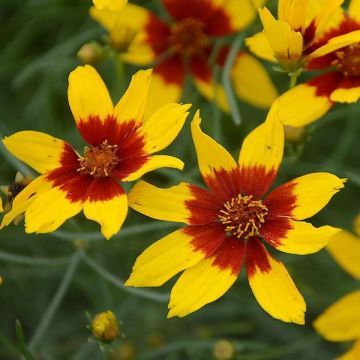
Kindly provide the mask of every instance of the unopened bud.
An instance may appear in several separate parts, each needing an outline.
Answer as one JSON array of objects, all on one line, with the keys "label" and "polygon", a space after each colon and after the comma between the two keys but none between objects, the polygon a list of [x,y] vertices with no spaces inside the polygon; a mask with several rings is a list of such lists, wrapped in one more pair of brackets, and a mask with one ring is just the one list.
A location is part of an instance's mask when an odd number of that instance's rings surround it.
[{"label": "unopened bud", "polygon": [[91,328],[92,328],[92,332],[95,338],[102,341],[106,342],[110,342],[119,336],[120,332],[119,331],[119,326],[118,321],[114,313],[110,311],[106,311],[98,314],[93,318]]},{"label": "unopened bud", "polygon": [[214,359],[219,360],[229,360],[233,359],[235,353],[235,349],[232,343],[227,340],[218,340],[214,345],[213,351],[213,355]]},{"label": "unopened bud", "polygon": [[99,61],[101,58],[103,52],[101,47],[98,43],[94,42],[84,44],[77,52],[77,57],[82,63],[87,64],[93,64]]}]

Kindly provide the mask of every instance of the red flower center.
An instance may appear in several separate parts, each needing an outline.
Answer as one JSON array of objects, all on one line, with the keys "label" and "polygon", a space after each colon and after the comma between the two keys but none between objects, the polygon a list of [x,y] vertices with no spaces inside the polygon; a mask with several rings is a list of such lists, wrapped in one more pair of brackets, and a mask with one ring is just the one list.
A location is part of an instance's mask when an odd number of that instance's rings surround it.
[{"label": "red flower center", "polygon": [[204,23],[196,19],[190,18],[185,18],[179,22],[174,25],[171,30],[170,40],[169,38],[171,48],[182,55],[190,56],[195,54],[201,52],[203,48],[207,45],[209,41],[208,36],[204,32]]},{"label": "red flower center", "polygon": [[230,234],[239,238],[245,239],[258,234],[261,227],[265,220],[266,215],[268,214],[268,210],[261,200],[253,200],[252,195],[248,196],[244,196],[239,194],[239,195],[224,203],[223,209],[220,210],[218,217],[220,221],[225,227],[225,231]]},{"label": "red flower center", "polygon": [[341,71],[346,77],[356,77],[360,76],[360,42],[349,46],[342,50],[335,52],[336,58],[331,64],[337,68],[337,70]]},{"label": "red flower center", "polygon": [[80,166],[77,170],[83,174],[88,174],[94,177],[99,178],[104,178],[109,176],[111,172],[117,165],[119,161],[117,154],[118,145],[109,145],[105,140],[101,145],[94,147],[86,147],[84,151],[84,157],[79,158]]}]

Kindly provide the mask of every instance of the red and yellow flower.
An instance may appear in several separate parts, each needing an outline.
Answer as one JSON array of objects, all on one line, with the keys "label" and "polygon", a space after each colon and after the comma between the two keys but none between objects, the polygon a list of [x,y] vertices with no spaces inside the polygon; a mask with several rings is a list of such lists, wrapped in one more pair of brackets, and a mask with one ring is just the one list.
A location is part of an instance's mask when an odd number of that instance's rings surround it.
[{"label": "red and yellow flower", "polygon": [[279,20],[275,20],[267,9],[260,10],[261,17],[264,25],[264,31],[247,40],[247,44],[254,53],[261,57],[272,61],[277,60],[286,70],[295,71],[300,68],[326,72],[290,90],[278,98],[280,108],[279,115],[284,124],[300,127],[308,124],[318,119],[331,108],[334,102],[347,103],[356,102],[360,96],[360,0],[351,0],[347,13],[340,7],[343,1],[339,0],[323,1],[296,1],[284,0],[279,2]]},{"label": "red and yellow flower", "polygon": [[168,104],[160,108],[144,121],[143,117],[151,78],[151,70],[137,72],[133,77],[127,90],[115,107],[106,87],[96,70],[90,66],[76,68],[69,76],[68,99],[79,132],[88,145],[81,156],[66,142],[43,133],[32,131],[22,131],[5,138],[3,142],[6,148],[15,156],[41,174],[13,199],[12,210],[4,216],[1,227],[6,226],[22,212],[25,216],[26,233],[44,233],[54,231],[68,219],[83,210],[85,217],[100,223],[102,234],[108,239],[118,232],[127,214],[127,196],[118,181],[126,182],[136,180],[146,172],[162,167],[183,168],[183,162],[176,158],[164,155],[151,155],[167,147],[174,139],[181,129],[187,116],[190,105]]},{"label": "red and yellow flower", "polygon": [[[187,74],[191,75],[196,86],[205,97],[211,100],[216,100],[221,109],[228,110],[227,100],[223,87],[213,80],[212,62],[223,67],[229,49],[223,45],[214,59],[214,40],[232,34],[245,28],[256,17],[256,7],[263,4],[265,0],[227,0],[223,1],[209,0],[162,0],[163,5],[172,19],[169,23],[144,8],[128,3],[121,12],[100,11],[95,8],[90,9],[92,17],[102,24],[109,33],[112,47],[121,51],[128,50],[120,56],[124,61],[141,66],[154,64],[154,78],[151,94],[161,94],[153,97],[151,103],[158,107],[163,101],[177,102],[181,98],[184,86],[184,81]],[[234,81],[235,90],[240,97],[256,106],[267,108],[277,96],[277,92],[267,73],[260,63],[253,57],[241,51],[237,57],[231,74]],[[124,41],[124,37],[129,39]]]},{"label": "red and yellow flower", "polygon": [[299,177],[274,189],[265,197],[276,176],[283,156],[284,138],[283,128],[273,108],[265,122],[248,135],[242,146],[238,162],[220,145],[201,131],[199,112],[195,115],[191,128],[200,170],[208,190],[184,182],[164,190],[142,181],[135,185],[129,195],[129,206],[145,215],[158,219],[186,223],[187,226],[168,235],[153,244],[138,257],[126,285],[138,287],[147,286],[160,286],[179,272],[184,271],[172,289],[168,317],[177,316],[182,317],[221,297],[235,282],[242,267],[246,267],[250,287],[262,308],[272,316],[285,322],[304,323],[305,303],[282,262],[278,261],[267,251],[265,244],[287,253],[300,254],[314,253],[326,245],[329,238],[339,230],[329,226],[315,227],[304,220],[319,212],[343,186],[344,180],[328,173],[314,173]]},{"label": "red and yellow flower", "polygon": [[[358,360],[360,356],[360,290],[358,290],[346,295],[329,307],[315,320],[314,325],[315,329],[327,340],[336,342],[355,341],[351,349],[340,357],[336,358],[339,360]],[[360,281],[360,217],[358,215],[355,226],[356,236],[347,231],[343,230],[337,234],[331,239],[327,248],[331,254],[341,267],[356,279]]]}]

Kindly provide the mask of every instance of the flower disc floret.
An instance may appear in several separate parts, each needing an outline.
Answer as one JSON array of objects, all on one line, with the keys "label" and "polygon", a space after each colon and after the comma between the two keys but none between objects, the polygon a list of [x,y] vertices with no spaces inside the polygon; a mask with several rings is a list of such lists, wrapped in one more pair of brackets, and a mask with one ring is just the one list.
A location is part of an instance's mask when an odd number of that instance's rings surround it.
[{"label": "flower disc floret", "polygon": [[342,72],[345,77],[360,77],[360,42],[349,46],[342,50],[335,52],[336,59],[332,61],[331,65],[335,67],[338,71]]},{"label": "flower disc floret", "polygon": [[111,172],[117,165],[119,161],[117,154],[118,145],[111,145],[105,140],[101,145],[94,147],[85,147],[84,153],[84,157],[79,158],[80,166],[77,170],[82,174],[88,174],[96,178],[104,178],[109,176]]},{"label": "flower disc floret", "polygon": [[202,51],[209,43],[209,38],[204,32],[204,23],[194,18],[188,17],[177,23],[175,23],[171,29],[171,34],[169,38],[170,46],[171,49],[180,54],[184,54],[187,56],[191,56]]},{"label": "flower disc floret", "polygon": [[240,194],[224,203],[224,208],[220,210],[218,217],[220,221],[225,227],[225,231],[230,235],[236,236],[238,238],[246,239],[249,237],[259,234],[259,230],[264,222],[268,211],[267,207],[263,204],[261,200],[253,200],[253,196],[244,196]]}]

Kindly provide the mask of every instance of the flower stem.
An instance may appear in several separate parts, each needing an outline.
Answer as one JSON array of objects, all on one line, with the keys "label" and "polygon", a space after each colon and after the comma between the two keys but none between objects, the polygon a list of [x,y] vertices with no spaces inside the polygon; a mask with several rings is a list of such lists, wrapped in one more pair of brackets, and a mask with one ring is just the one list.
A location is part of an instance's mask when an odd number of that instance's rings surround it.
[{"label": "flower stem", "polygon": [[62,280],[54,296],[49,305],[45,311],[41,320],[34,334],[30,340],[28,347],[29,351],[33,352],[37,347],[41,341],[54,316],[66,293],[70,285],[80,260],[81,251],[78,251],[73,254],[68,267]]},{"label": "flower stem", "polygon": [[168,302],[168,294],[159,294],[148,290],[142,289],[138,289],[130,287],[126,287],[124,284],[124,281],[110,273],[102,267],[95,261],[84,253],[82,252],[81,257],[84,262],[95,271],[104,279],[107,281],[129,293],[146,298],[160,302]]},{"label": "flower stem", "polygon": [[222,76],[222,80],[224,88],[230,108],[230,111],[232,115],[233,120],[236,125],[240,125],[242,121],[241,113],[240,113],[235,95],[233,89],[231,82],[231,71],[235,60],[239,50],[243,42],[246,33],[240,33],[235,39],[232,45],[224,66],[224,70]]},{"label": "flower stem", "polygon": [[65,256],[54,258],[29,257],[27,256],[19,255],[6,252],[2,251],[0,251],[0,259],[6,262],[19,263],[19,264],[39,266],[60,266],[69,263],[71,256]]}]

